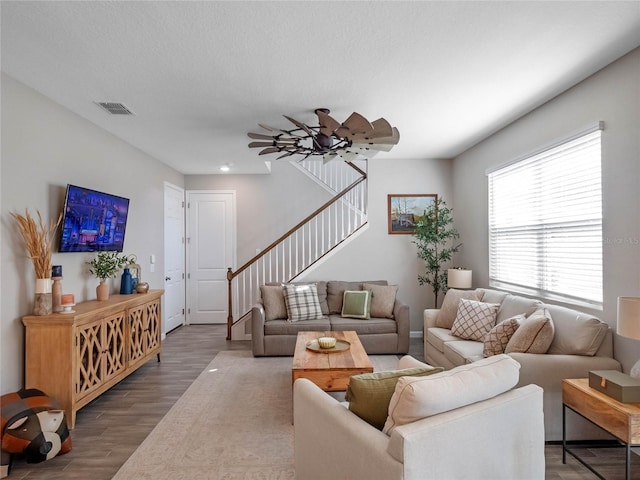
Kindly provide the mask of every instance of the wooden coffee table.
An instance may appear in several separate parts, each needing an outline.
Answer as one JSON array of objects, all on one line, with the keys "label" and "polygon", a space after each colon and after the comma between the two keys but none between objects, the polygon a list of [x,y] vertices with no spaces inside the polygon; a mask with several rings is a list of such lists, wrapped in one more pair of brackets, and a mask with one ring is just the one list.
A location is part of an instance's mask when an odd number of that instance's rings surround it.
[{"label": "wooden coffee table", "polygon": [[[299,378],[306,378],[310,380],[324,391],[346,391],[350,377],[357,374],[373,372],[373,366],[364,349],[355,331],[330,331],[316,332],[299,332],[294,353],[292,371],[292,383]],[[344,340],[350,343],[350,348],[344,352],[326,353],[320,353],[312,351],[306,348],[307,343],[322,336],[332,336],[340,340]]]}]

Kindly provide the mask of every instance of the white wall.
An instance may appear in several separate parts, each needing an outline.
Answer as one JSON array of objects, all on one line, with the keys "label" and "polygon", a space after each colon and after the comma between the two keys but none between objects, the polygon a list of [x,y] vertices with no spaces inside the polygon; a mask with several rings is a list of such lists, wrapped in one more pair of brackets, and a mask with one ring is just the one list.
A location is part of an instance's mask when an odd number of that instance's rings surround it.
[{"label": "white wall", "polygon": [[[487,181],[485,173],[487,169],[523,155],[599,120],[606,122],[602,138],[604,310],[591,312],[600,317],[615,329],[617,296],[640,296],[640,49],[636,49],[604,69],[469,150],[454,160],[453,166],[454,202],[456,223],[465,241],[465,248],[461,260],[473,270],[474,284],[479,286],[488,285]],[[615,355],[627,372],[640,356],[640,342],[615,336]]]},{"label": "white wall", "polygon": [[[10,213],[28,210],[34,215],[38,209],[46,220],[55,219],[62,210],[66,185],[70,183],[130,198],[130,209],[124,245],[124,253],[137,255],[143,270],[143,278],[154,288],[163,288],[163,182],[167,181],[179,186],[184,185],[182,175],[11,78],[3,74],[1,89],[2,98],[1,195],[1,258],[0,377],[0,392],[5,393],[23,387],[23,328],[20,317],[32,313],[35,277],[33,268]],[[93,299],[98,280],[89,274],[85,263],[94,254],[82,253],[54,253],[52,262],[63,266],[63,288],[66,293],[74,293],[77,301]],[[157,259],[155,274],[150,272],[146,261],[153,252]],[[135,117],[131,118],[114,117],[114,121],[135,121]]]},{"label": "white wall", "polygon": [[[386,157],[377,157],[369,161],[369,227],[343,247],[299,278],[313,280],[366,280],[385,279],[400,286],[398,296],[411,307],[411,331],[422,331],[422,310],[433,305],[433,296],[428,286],[418,286],[417,277],[423,270],[410,235],[388,235],[387,230],[387,193],[436,193],[446,199],[452,198],[450,160],[396,160]],[[238,267],[255,254],[255,248],[263,248],[308,214],[328,200],[329,195],[287,162],[272,163],[272,175],[225,176],[227,175],[185,176],[185,189],[190,190],[217,190],[234,189],[237,193],[238,249]]]},{"label": "white wall", "polygon": [[[256,255],[256,249],[263,249],[332,197],[330,194],[311,180],[287,160],[272,161],[272,175],[211,175],[185,176],[185,190],[235,190],[236,194],[238,267]],[[256,161],[260,161],[256,156]]]},{"label": "white wall", "polygon": [[[424,308],[433,308],[433,296],[429,286],[419,286],[417,276],[424,273],[424,267],[422,261],[418,259],[416,247],[412,242],[412,235],[388,235],[387,194],[437,194],[449,204],[452,197],[451,170],[451,160],[396,160],[386,157],[376,157],[369,161],[369,223],[368,228],[326,261],[310,271],[304,278],[310,280],[386,280],[391,284],[399,285],[398,298],[410,306],[411,332],[421,332],[423,312]],[[456,220],[456,211],[453,215]]]}]

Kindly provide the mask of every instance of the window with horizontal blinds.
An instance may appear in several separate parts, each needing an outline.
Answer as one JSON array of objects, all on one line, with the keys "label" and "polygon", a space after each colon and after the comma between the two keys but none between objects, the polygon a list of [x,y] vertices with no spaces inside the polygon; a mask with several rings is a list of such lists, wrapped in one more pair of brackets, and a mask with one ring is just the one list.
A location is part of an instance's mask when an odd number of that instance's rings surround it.
[{"label": "window with horizontal blinds", "polygon": [[569,303],[583,304],[602,309],[602,202],[601,179],[601,123],[588,133],[573,138],[541,152],[488,173],[489,193],[489,273],[491,286]]}]

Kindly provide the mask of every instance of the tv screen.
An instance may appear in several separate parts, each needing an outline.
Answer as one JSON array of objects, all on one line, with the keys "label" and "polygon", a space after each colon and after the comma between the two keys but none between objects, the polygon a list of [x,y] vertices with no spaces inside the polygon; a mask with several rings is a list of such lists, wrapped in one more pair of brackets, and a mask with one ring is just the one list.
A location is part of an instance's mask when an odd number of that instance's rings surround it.
[{"label": "tv screen", "polygon": [[61,232],[60,252],[123,251],[125,233],[129,204],[129,199],[73,185],[67,185]]}]

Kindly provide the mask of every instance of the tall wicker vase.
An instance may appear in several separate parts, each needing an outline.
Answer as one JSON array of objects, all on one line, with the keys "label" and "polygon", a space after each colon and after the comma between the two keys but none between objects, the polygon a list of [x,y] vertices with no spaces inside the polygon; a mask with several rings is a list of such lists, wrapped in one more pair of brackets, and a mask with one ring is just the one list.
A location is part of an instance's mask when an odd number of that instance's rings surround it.
[{"label": "tall wicker vase", "polygon": [[99,284],[96,288],[96,293],[98,302],[99,301],[105,301],[109,299],[109,295],[110,293],[109,288],[109,284],[105,281],[107,280],[101,280]]},{"label": "tall wicker vase", "polygon": [[52,313],[52,278],[37,278],[36,280],[34,304],[34,315],[48,315]]}]

